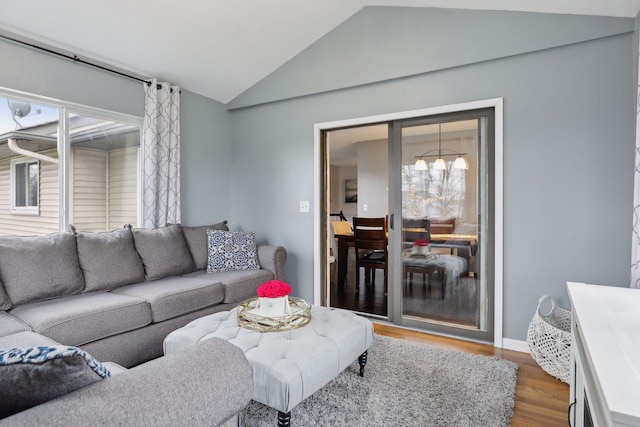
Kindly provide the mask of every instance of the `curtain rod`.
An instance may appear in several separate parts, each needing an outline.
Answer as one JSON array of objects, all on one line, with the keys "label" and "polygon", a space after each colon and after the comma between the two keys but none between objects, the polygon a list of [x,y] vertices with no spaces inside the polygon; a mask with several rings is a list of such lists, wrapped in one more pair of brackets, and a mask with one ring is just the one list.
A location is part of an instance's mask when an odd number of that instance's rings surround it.
[{"label": "curtain rod", "polygon": [[[63,53],[34,44],[12,37],[8,36],[4,34],[0,34],[0,38],[2,38],[17,43],[33,48],[71,60],[75,62],[84,64],[96,68],[134,80],[145,83],[149,86],[153,83],[151,81],[140,78],[112,69],[96,64],[84,60],[75,55],[71,56]],[[158,89],[162,86],[158,85]]]}]

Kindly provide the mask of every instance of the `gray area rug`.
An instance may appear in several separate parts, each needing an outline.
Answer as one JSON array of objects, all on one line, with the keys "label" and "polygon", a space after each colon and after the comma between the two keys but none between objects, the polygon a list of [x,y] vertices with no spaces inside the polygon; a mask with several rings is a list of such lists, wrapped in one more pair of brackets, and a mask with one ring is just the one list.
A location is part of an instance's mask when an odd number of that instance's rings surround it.
[{"label": "gray area rug", "polygon": [[[291,426],[508,426],[513,413],[518,364],[494,357],[482,356],[438,348],[434,346],[379,335],[375,335],[363,378],[359,377],[357,361],[346,369],[340,376],[293,409],[291,415]],[[253,401],[241,415],[241,426],[277,426],[277,411]]]}]

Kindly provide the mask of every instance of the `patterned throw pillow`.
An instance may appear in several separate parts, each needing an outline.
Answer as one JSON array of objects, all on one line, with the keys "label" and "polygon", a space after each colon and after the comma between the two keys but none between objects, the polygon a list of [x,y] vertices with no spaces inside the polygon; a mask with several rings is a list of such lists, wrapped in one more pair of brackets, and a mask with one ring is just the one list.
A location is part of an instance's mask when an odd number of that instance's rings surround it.
[{"label": "patterned throw pillow", "polygon": [[107,368],[87,353],[77,347],[59,346],[39,346],[26,348],[14,348],[6,350],[0,350],[0,419],[37,405],[98,381],[111,375]]},{"label": "patterned throw pillow", "polygon": [[106,367],[92,356],[79,348],[71,346],[40,346],[28,348],[15,348],[7,350],[0,350],[0,366],[3,366],[22,363],[41,364],[50,360],[67,357],[72,357],[77,356],[83,358],[87,365],[94,371],[103,378],[110,377],[110,372]]},{"label": "patterned throw pillow", "polygon": [[224,231],[222,230],[207,230],[208,244],[208,259],[207,272],[211,272],[238,270],[256,270],[260,268],[258,263],[256,246],[254,233]]}]

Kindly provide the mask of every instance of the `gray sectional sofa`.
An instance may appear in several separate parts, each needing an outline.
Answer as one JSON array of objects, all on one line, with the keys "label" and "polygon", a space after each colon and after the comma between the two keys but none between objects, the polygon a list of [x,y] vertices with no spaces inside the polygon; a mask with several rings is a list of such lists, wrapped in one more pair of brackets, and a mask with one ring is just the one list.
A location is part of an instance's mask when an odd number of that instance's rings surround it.
[{"label": "gray sectional sofa", "polygon": [[[235,307],[242,300],[255,296],[257,287],[268,280],[284,278],[285,248],[278,246],[256,246],[252,239],[246,239],[238,256],[238,244],[232,250],[234,256],[242,261],[245,249],[253,253],[252,269],[224,268],[212,269],[209,257],[208,230],[229,230],[226,221],[209,226],[187,227],[175,224],[156,229],[140,229],[129,227],[105,233],[69,232],[29,237],[0,237],[0,419],[0,425],[56,425],[65,426],[98,425],[237,425],[237,415],[250,401],[253,390],[252,370],[241,350],[223,340],[212,340],[181,353],[162,357],[162,343],[167,334],[199,317]],[[71,345],[73,354],[40,361],[41,354],[68,350]],[[104,364],[113,375],[103,380],[97,374],[101,362],[116,362]],[[227,244],[216,247],[219,264],[225,264]]]},{"label": "gray sectional sofa", "polygon": [[257,286],[271,279],[283,280],[286,250],[279,246],[256,246],[259,269],[207,272],[208,253],[207,230],[228,230],[225,221],[210,226],[188,227],[175,224],[156,229],[125,228],[106,233],[64,232],[44,236],[22,237],[0,237],[0,337],[24,331],[33,331],[62,344],[79,347],[101,361],[111,361],[126,367],[131,367],[162,355],[162,341],[168,333],[199,317],[232,308],[240,301],[255,295]]},{"label": "gray sectional sofa", "polygon": [[[250,402],[253,392],[252,368],[240,348],[224,340],[213,339],[179,353],[158,358],[127,370],[112,363],[99,364],[107,368],[112,376],[103,379],[97,375],[83,358],[70,355],[37,363],[23,363],[0,366],[0,426],[49,426],[72,427],[97,426],[212,426],[237,427],[238,415]],[[59,343],[32,332],[20,332],[0,338],[0,348],[15,346],[23,349],[44,348],[47,352]]]}]

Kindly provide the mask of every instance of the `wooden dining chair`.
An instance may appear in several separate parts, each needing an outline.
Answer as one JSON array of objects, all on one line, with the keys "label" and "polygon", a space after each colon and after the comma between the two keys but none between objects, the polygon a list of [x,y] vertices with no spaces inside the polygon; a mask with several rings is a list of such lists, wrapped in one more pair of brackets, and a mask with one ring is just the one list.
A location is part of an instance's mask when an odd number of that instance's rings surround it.
[{"label": "wooden dining chair", "polygon": [[330,213],[328,214],[330,221],[348,221],[342,210],[341,210],[337,213]]},{"label": "wooden dining chair", "polygon": [[384,293],[387,294],[388,282],[388,262],[387,239],[387,217],[375,218],[353,217],[354,238],[354,242],[356,258],[356,292],[359,292],[360,282],[360,268],[371,269],[371,283],[375,283],[375,269],[382,269],[384,272]]}]

